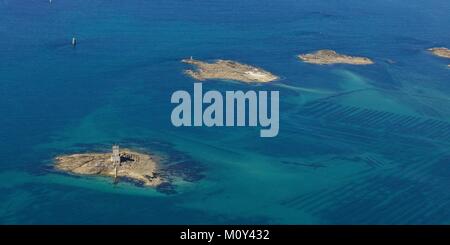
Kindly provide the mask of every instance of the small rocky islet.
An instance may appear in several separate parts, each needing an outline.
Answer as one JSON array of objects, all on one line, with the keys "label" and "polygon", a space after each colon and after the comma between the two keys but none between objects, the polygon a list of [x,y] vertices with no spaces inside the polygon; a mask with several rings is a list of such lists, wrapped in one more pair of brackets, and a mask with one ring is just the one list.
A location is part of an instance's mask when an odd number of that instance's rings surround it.
[{"label": "small rocky islet", "polygon": [[321,65],[341,64],[360,65],[370,65],[375,63],[371,59],[364,57],[351,56],[337,53],[336,51],[332,50],[321,50],[311,53],[297,55],[299,59],[306,63]]},{"label": "small rocky islet", "polygon": [[66,155],[55,157],[55,167],[59,170],[74,174],[103,176],[113,178],[117,180],[124,177],[140,182],[145,186],[157,186],[165,181],[157,174],[157,158],[151,155],[140,153],[127,149],[122,149],[117,155],[117,161],[114,160],[115,156],[113,149],[113,153],[89,153]]},{"label": "small rocky islet", "polygon": [[[429,51],[434,55],[442,58],[446,58],[450,59],[450,49],[443,47],[434,47],[436,48],[431,48],[427,50]],[[450,64],[448,65],[447,65],[450,69]]]},{"label": "small rocky islet", "polygon": [[112,179],[113,183],[124,182],[129,182],[133,183],[137,186],[155,188],[160,192],[168,194],[176,193],[176,185],[173,183],[180,180],[188,182],[196,182],[203,178],[203,173],[204,169],[193,161],[179,154],[173,153],[174,156],[165,157],[151,153],[144,153],[139,151],[113,146],[112,152],[92,152],[61,155],[54,158],[54,168],[59,171],[74,175],[85,176],[97,176],[106,177]]},{"label": "small rocky islet", "polygon": [[229,60],[217,60],[213,63],[205,62],[191,58],[189,59],[183,59],[182,62],[190,65],[195,66],[195,69],[188,69],[183,72],[196,80],[202,81],[211,79],[232,80],[248,83],[268,83],[279,79],[279,77],[261,68],[256,67]]},{"label": "small rocky islet", "polygon": [[434,48],[431,48],[427,50],[429,51],[436,56],[442,57],[445,58],[450,58],[450,49],[443,47],[438,47]]}]

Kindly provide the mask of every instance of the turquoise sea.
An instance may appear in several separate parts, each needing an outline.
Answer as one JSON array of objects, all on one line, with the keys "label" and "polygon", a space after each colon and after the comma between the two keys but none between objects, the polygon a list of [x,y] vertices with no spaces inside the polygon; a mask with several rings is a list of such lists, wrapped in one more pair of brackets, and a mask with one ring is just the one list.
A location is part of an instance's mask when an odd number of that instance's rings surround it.
[{"label": "turquoise sea", "polygon": [[[450,60],[430,55],[427,49],[433,47],[450,47],[450,1],[446,0],[188,0],[93,0],[85,1],[63,0],[0,0],[0,224],[446,224],[450,223],[450,71]],[[280,81],[267,85],[251,85],[228,81],[208,81],[203,83],[204,90],[280,90],[280,134],[274,138],[260,138],[258,128],[174,128],[170,122],[170,94],[179,89],[192,91],[194,80],[182,73],[188,67],[179,60],[190,56],[202,60],[229,59],[261,67],[281,77]],[[113,143],[141,150],[165,154],[193,176],[192,181],[179,182],[172,192],[143,188],[127,183],[112,184],[110,179],[72,176],[54,171],[51,159],[60,154],[94,151],[108,151]],[[370,66],[343,65],[319,66],[300,62],[295,55],[320,49],[332,49],[345,54],[369,57],[376,62]],[[74,49],[70,44],[73,35],[77,37],[78,45]]]}]

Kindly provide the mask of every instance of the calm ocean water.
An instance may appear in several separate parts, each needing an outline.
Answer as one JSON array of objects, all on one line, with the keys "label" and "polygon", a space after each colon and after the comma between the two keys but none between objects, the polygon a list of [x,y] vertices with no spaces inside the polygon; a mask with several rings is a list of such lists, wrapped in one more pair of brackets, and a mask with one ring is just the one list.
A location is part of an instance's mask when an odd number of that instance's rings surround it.
[{"label": "calm ocean water", "polygon": [[[248,224],[441,224],[450,222],[450,82],[450,61],[430,55],[425,49],[450,45],[450,2],[446,0],[376,0],[370,1],[348,0],[315,1],[295,0],[195,0],[191,1],[175,0],[93,0],[89,1],[55,0],[0,0],[0,200],[0,224],[117,224]],[[191,55],[201,60],[230,59],[262,67],[282,77],[276,84],[259,86],[220,81],[205,81],[203,89],[232,90],[280,90],[280,132],[277,138],[261,139],[256,128],[174,128],[170,122],[170,96],[176,89],[192,90],[193,80],[181,73],[187,67],[179,61]],[[108,149],[114,143],[183,158],[204,169],[204,178],[195,182],[177,184],[176,193],[170,195],[124,183],[114,186],[109,179],[68,176],[51,169],[52,158],[59,154]],[[315,66],[299,62],[295,55],[319,49],[333,49],[343,53],[371,57],[377,64],[370,66]],[[69,45],[74,34],[79,42],[75,49]]]}]

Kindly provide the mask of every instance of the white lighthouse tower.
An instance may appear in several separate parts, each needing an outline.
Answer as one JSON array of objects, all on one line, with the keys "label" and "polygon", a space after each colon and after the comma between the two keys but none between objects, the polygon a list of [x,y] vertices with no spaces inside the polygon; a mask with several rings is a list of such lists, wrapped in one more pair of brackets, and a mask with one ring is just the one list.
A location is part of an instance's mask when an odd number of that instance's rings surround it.
[{"label": "white lighthouse tower", "polygon": [[114,183],[118,182],[117,181],[118,172],[118,168],[120,165],[121,160],[120,159],[120,155],[119,146],[117,145],[113,145],[112,148],[112,152],[111,159],[114,169]]},{"label": "white lighthouse tower", "polygon": [[113,145],[112,148],[112,153],[111,160],[114,166],[116,167],[120,165],[120,155],[119,146],[117,145]]}]

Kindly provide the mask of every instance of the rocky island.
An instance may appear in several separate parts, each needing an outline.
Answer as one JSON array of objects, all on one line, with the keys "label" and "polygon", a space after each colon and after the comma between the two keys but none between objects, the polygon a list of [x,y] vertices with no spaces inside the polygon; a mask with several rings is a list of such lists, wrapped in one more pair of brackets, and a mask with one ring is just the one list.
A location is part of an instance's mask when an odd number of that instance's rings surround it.
[{"label": "rocky island", "polygon": [[340,54],[335,51],[331,50],[320,50],[314,53],[306,54],[302,54],[297,57],[307,63],[323,65],[334,64],[341,64],[362,65],[369,65],[375,63],[371,59],[364,57],[356,57]]},{"label": "rocky island", "polygon": [[229,60],[218,60],[213,63],[209,63],[197,60],[191,58],[189,59],[183,59],[182,62],[195,66],[197,68],[194,70],[185,70],[185,74],[186,74],[194,78],[194,79],[202,81],[210,79],[215,79],[234,80],[249,83],[265,83],[274,81],[280,78],[271,73],[260,68],[255,67],[248,65]]},{"label": "rocky island", "polygon": [[445,58],[450,58],[450,49],[448,49],[444,47],[441,47],[437,48],[432,48],[428,49],[430,52],[437,56]]},{"label": "rocky island", "polygon": [[[436,56],[444,58],[450,58],[450,49],[444,47],[441,47],[437,48],[431,48],[427,50],[429,51]],[[448,66],[450,69],[450,64]]]},{"label": "rocky island", "polygon": [[146,154],[135,152],[128,149],[123,149],[119,152],[119,146],[113,146],[113,153],[91,153],[67,155],[56,157],[55,162],[56,169],[73,174],[110,177],[116,182],[122,179],[126,179],[140,183],[144,186],[149,186],[156,187],[165,181],[157,173],[157,165],[158,159],[154,156]]}]

